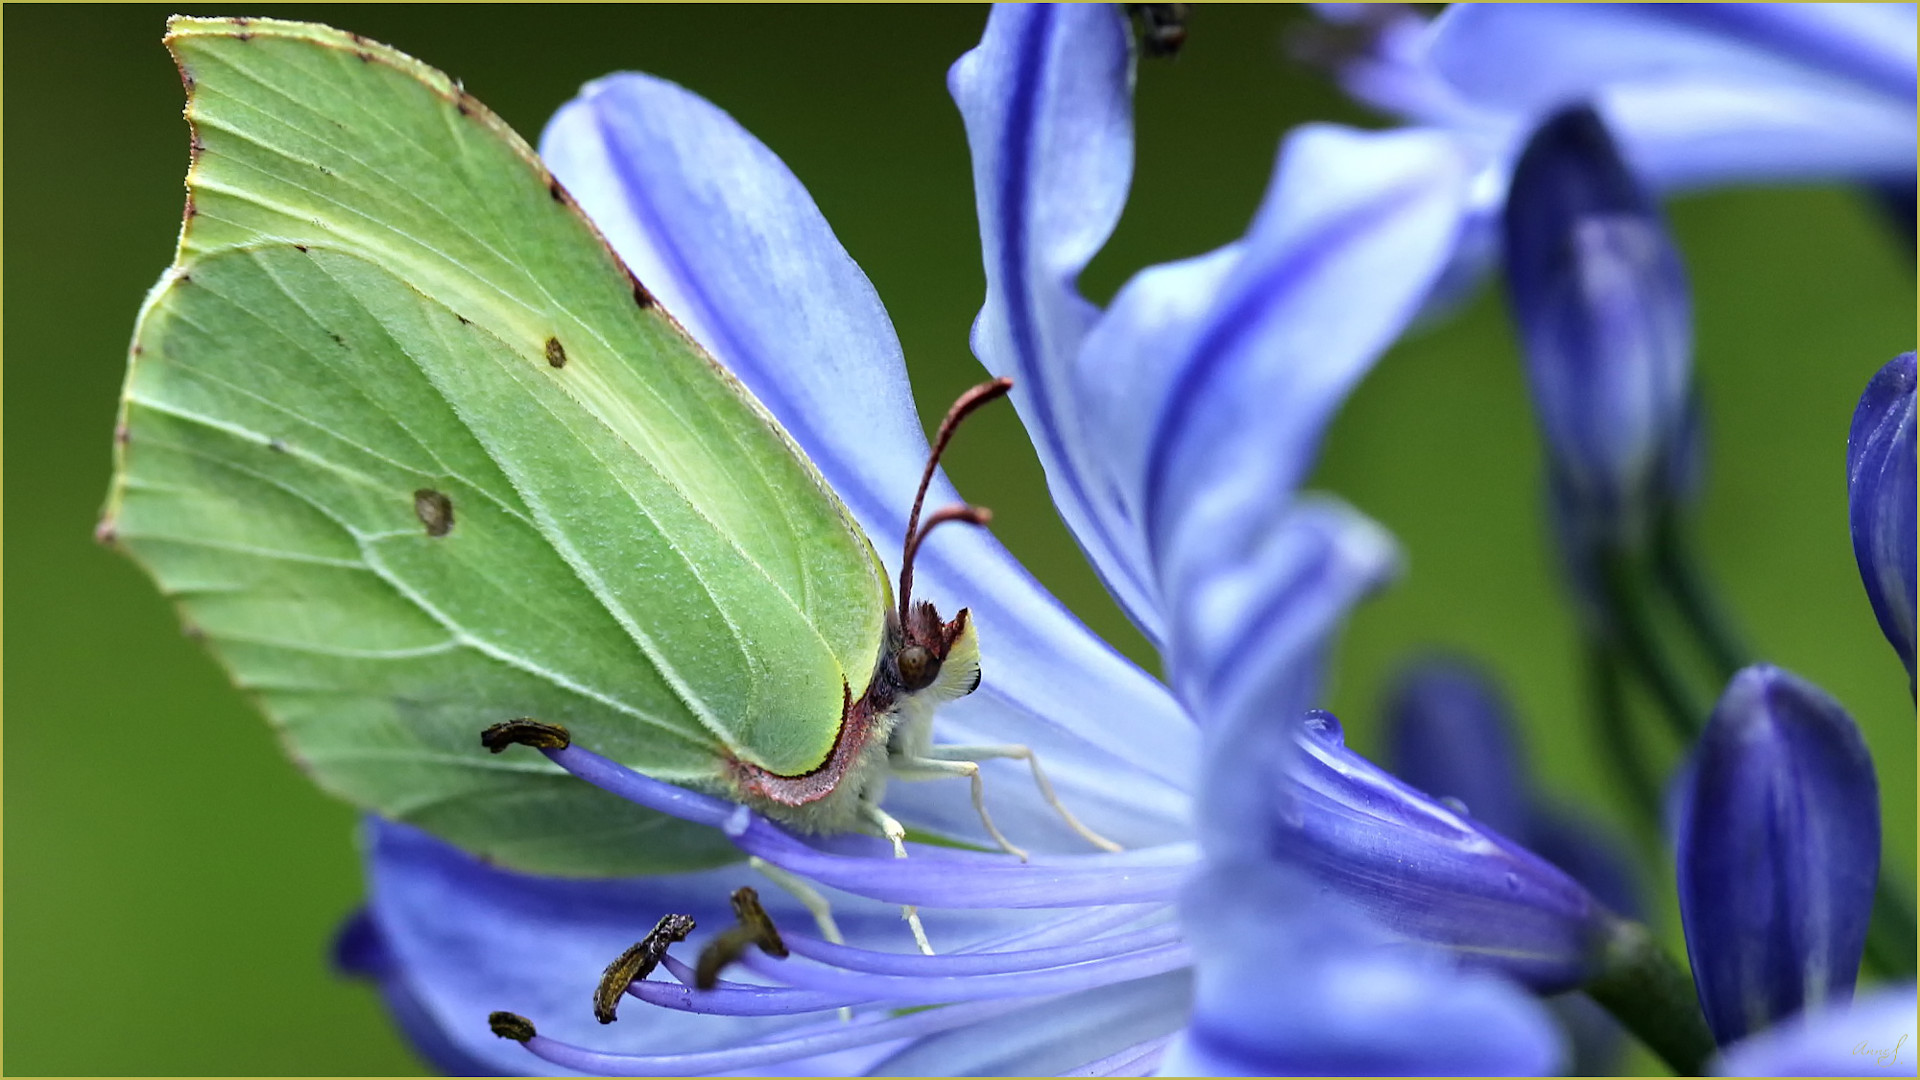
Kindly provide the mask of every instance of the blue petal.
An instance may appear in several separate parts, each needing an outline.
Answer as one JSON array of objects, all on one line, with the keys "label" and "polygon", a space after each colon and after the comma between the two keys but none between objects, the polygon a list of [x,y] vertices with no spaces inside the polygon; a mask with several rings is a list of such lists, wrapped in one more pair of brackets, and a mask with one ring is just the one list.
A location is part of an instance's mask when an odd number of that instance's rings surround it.
[{"label": "blue petal", "polygon": [[[1158,368],[1137,361],[1126,369],[1151,375],[1113,392],[1155,406],[1147,418],[1114,407],[1104,432],[1121,488],[1134,490],[1158,586],[1168,603],[1212,567],[1247,559],[1288,509],[1290,495],[1310,468],[1324,427],[1349,391],[1411,319],[1451,252],[1464,204],[1468,170],[1451,139],[1429,132],[1368,133],[1315,125],[1290,136],[1264,203],[1211,309],[1185,332],[1177,350],[1160,356]],[[1152,294],[1145,287],[1123,294],[1086,348],[1087,370],[1120,348]]]},{"label": "blue petal", "polygon": [[1556,1029],[1540,1004],[1518,988],[1493,976],[1461,972],[1444,955],[1395,943],[1320,894],[1317,889],[1270,864],[1220,864],[1189,890],[1184,913],[1197,954],[1194,1020],[1162,1063],[1165,1075],[1534,1075],[1554,1072],[1563,1056]]},{"label": "blue petal", "polygon": [[1857,562],[1880,628],[1905,664],[1911,681],[1915,672],[1916,551],[1916,355],[1910,351],[1893,359],[1873,377],[1860,400],[1852,421],[1848,441],[1848,484],[1850,525]]},{"label": "blue petal", "polygon": [[1014,397],[1066,523],[1117,600],[1150,639],[1158,640],[1161,620],[1148,575],[1123,544],[1128,525],[1091,477],[1105,450],[1092,435],[1075,395],[1074,365],[1099,310],[1078,293],[1077,277],[1109,237],[1125,203],[1132,167],[1131,48],[1125,18],[1111,5],[1007,5],[994,7],[982,42],[953,65],[948,84],[965,120],[972,157],[987,287],[987,299],[973,328],[973,350],[990,371],[1016,379]]},{"label": "blue petal", "polygon": [[1539,112],[1582,97],[1609,83],[1704,76],[1741,84],[1792,83],[1813,92],[1870,94],[1914,108],[1915,26],[1912,5],[1754,5],[1574,4],[1510,5],[1456,4],[1436,21],[1431,60],[1445,77],[1476,103],[1521,112]]},{"label": "blue petal", "polygon": [[1301,751],[1290,766],[1297,804],[1291,813],[1266,825],[1268,850],[1282,851],[1399,938],[1452,948],[1470,962],[1492,968],[1546,993],[1577,987],[1592,975],[1612,915],[1567,873],[1510,840],[1400,782],[1346,747],[1337,720],[1320,712],[1294,728]]},{"label": "blue petal", "polygon": [[371,913],[364,907],[355,911],[337,932],[334,947],[335,966],[344,973],[375,981],[389,1012],[409,1043],[438,1073],[451,1076],[484,1076],[525,1073],[532,1068],[523,1055],[502,1054],[494,1061],[475,1054],[452,1038],[421,1002],[403,968],[395,962]]},{"label": "blue petal", "polygon": [[873,1075],[1051,1076],[1072,1075],[1075,1068],[1171,1033],[1181,1025],[1190,1003],[1191,978],[1182,971],[1105,987],[1046,1002],[1003,1016],[920,1039],[873,1067]]},{"label": "blue petal", "polygon": [[1803,1014],[1729,1047],[1717,1062],[1716,1075],[1749,1076],[1915,1075],[1915,986],[1910,985],[1885,988],[1846,1004]]},{"label": "blue petal", "polygon": [[1221,821],[1245,821],[1253,802],[1242,803],[1232,788],[1242,781],[1267,782],[1233,747],[1249,740],[1270,740],[1311,703],[1329,640],[1355,602],[1387,582],[1399,570],[1398,548],[1384,529],[1345,505],[1326,497],[1294,500],[1257,547],[1236,560],[1221,562],[1192,577],[1172,608],[1174,633],[1167,655],[1169,677],[1193,713],[1207,718],[1209,754],[1203,826],[1210,831]]},{"label": "blue petal", "polygon": [[1679,900],[1701,1004],[1715,1034],[1723,1046],[1803,1009],[1849,998],[1856,978],[1877,878],[1880,853],[1879,805],[1872,761],[1855,723],[1833,699],[1814,686],[1774,667],[1754,666],[1736,674],[1717,705],[1697,748],[1679,830],[1678,861]]},{"label": "blue petal", "polygon": [[1516,741],[1510,707],[1490,677],[1468,661],[1436,655],[1407,666],[1397,676],[1384,709],[1388,751],[1385,762],[1399,779],[1434,796],[1458,799],[1474,819],[1506,835],[1524,839],[1531,815],[1526,776]]},{"label": "blue petal", "polygon": [[[872,287],[846,254],[802,186],[773,153],[712,104],[671,83],[631,73],[598,80],[555,116],[541,143],[549,164],[655,296],[746,383],[813,459],[896,572],[906,513],[928,450],[912,404],[896,336]],[[917,560],[916,591],[948,611],[970,606],[980,633],[985,679],[981,691],[942,713],[939,731],[949,742],[1032,744],[1077,816],[1123,843],[1141,845],[1173,840],[1184,833],[1187,781],[1197,754],[1191,726],[1163,687],[1088,631],[983,530],[948,528],[938,532]],[[1085,850],[1033,792],[1032,781],[1018,762],[987,763],[995,820],[1036,849]],[[889,806],[908,823],[985,842],[961,784],[895,785]],[[959,498],[942,476],[929,497],[934,507]],[[1115,777],[1126,777],[1126,798],[1116,797]]]},{"label": "blue petal", "polygon": [[1566,484],[1574,512],[1605,523],[1623,537],[1637,537],[1646,526],[1665,483],[1664,464],[1683,436],[1691,379],[1691,307],[1683,269],[1651,197],[1624,166],[1605,127],[1591,109],[1581,106],[1562,111],[1540,125],[1515,168],[1504,223],[1507,283],[1525,349],[1530,389],[1557,478]]},{"label": "blue petal", "polygon": [[1608,909],[1627,918],[1641,919],[1646,909],[1645,889],[1636,866],[1618,835],[1577,814],[1557,808],[1534,807],[1527,827],[1520,835],[1527,848],[1567,873]]},{"label": "blue petal", "polygon": [[[542,1034],[614,1051],[683,1052],[722,1047],[812,1021],[808,1017],[740,1018],[693,1015],[626,1002],[616,1024],[602,1026],[592,1018],[591,995],[602,968],[668,912],[691,914],[700,926],[685,948],[697,951],[706,936],[734,923],[726,898],[735,886],[753,884],[776,924],[806,930],[812,920],[794,900],[743,866],[699,873],[606,880],[546,879],[493,868],[414,829],[370,819],[368,836],[371,915],[391,963],[385,984],[404,987],[426,1035],[415,1042],[427,1048],[436,1032],[451,1051],[485,1064],[490,1073],[550,1072],[516,1044],[491,1035],[486,1018],[492,1010],[514,1011],[533,1020]],[[833,912],[850,943],[907,952],[913,945],[896,907],[835,895]],[[929,931],[942,948],[955,948],[1012,925],[1004,913],[943,912],[929,918]],[[839,1068],[864,1069],[887,1050],[879,1046],[863,1062]]]},{"label": "blue petal", "polygon": [[1739,182],[1812,182],[1854,179],[1912,185],[1916,143],[1913,108],[1857,94],[1810,93],[1795,85],[1723,82],[1704,77],[1609,86],[1594,91],[1595,105],[1619,138],[1624,156],[1648,183],[1663,191]]}]

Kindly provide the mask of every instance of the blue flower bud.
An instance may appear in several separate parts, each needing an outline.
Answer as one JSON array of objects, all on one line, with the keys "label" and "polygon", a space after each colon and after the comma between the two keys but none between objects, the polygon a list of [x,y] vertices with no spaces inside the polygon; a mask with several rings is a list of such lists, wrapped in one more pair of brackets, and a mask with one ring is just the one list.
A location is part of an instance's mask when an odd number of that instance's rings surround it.
[{"label": "blue flower bud", "polygon": [[1652,197],[1626,167],[1602,121],[1584,104],[1557,113],[1537,129],[1515,167],[1503,221],[1509,298],[1523,343],[1530,387],[1554,470],[1581,511],[1605,522],[1612,540],[1632,542],[1643,535],[1655,503],[1670,485],[1664,474],[1684,433],[1691,372],[1691,304],[1681,264]]},{"label": "blue flower bud", "polygon": [[1509,708],[1487,676],[1465,662],[1435,657],[1413,663],[1398,676],[1384,711],[1388,742],[1387,763],[1397,777],[1435,797],[1457,799],[1474,819],[1512,838],[1524,838],[1530,817],[1525,774],[1514,738]]},{"label": "blue flower bud", "polygon": [[1880,842],[1877,785],[1870,755],[1851,717],[1822,690],[1780,669],[1760,664],[1737,673],[1720,699],[1695,752],[1678,828],[1678,892],[1701,1007],[1722,1046],[1801,1010],[1851,998],[1877,882]]},{"label": "blue flower bud", "polygon": [[1860,399],[1851,424],[1848,445],[1848,484],[1850,524],[1856,557],[1866,590],[1882,631],[1899,654],[1912,680],[1915,670],[1916,546],[1916,355],[1910,351],[1893,359],[1874,376]]}]

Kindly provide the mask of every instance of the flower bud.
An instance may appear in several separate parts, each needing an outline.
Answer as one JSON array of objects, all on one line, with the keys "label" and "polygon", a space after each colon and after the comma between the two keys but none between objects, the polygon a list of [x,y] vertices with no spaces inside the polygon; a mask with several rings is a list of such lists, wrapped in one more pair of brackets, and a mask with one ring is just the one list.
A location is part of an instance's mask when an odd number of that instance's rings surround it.
[{"label": "flower bud", "polygon": [[1512,838],[1523,839],[1531,816],[1525,776],[1507,705],[1489,678],[1465,662],[1431,656],[1408,666],[1396,679],[1384,710],[1388,741],[1387,763],[1396,777],[1433,796],[1457,800],[1472,818]]},{"label": "flower bud", "polygon": [[1848,485],[1850,526],[1858,567],[1881,629],[1902,659],[1912,680],[1915,668],[1916,546],[1916,478],[1915,353],[1907,352],[1893,359],[1872,378],[1858,404],[1851,424],[1848,443]]},{"label": "flower bud", "polygon": [[1682,267],[1653,199],[1627,168],[1597,113],[1583,104],[1561,111],[1537,128],[1514,169],[1504,219],[1506,271],[1510,300],[1523,343],[1532,395],[1555,472],[1580,510],[1606,523],[1612,541],[1635,542],[1643,537],[1655,504],[1670,486],[1664,473],[1684,432],[1691,375],[1690,301]]},{"label": "flower bud", "polygon": [[1855,724],[1839,704],[1815,686],[1775,667],[1759,665],[1740,671],[1723,692],[1694,755],[1678,823],[1678,891],[1688,946],[1703,1011],[1722,1046],[1797,1012],[1850,998],[1859,966],[1878,874],[1880,831],[1877,785],[1870,755]]}]

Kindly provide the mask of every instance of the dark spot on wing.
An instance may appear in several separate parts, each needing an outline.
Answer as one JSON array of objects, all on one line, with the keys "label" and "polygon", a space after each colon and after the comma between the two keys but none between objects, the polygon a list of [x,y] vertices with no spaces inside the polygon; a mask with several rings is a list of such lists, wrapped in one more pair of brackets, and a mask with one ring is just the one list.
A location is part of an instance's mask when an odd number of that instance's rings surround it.
[{"label": "dark spot on wing", "polygon": [[114,430],[114,438],[116,442],[122,445],[126,445],[130,440],[130,432],[126,424],[117,424]]},{"label": "dark spot on wing", "polygon": [[454,313],[456,318],[462,325],[472,325],[471,321],[464,316],[458,313]]},{"label": "dark spot on wing", "polygon": [[569,202],[569,196],[556,177],[548,176],[548,186],[551,198],[557,203],[565,204]]},{"label": "dark spot on wing", "polygon": [[550,366],[557,369],[565,366],[567,362],[567,356],[563,346],[557,337],[549,337],[545,344],[545,356]]},{"label": "dark spot on wing", "polygon": [[117,538],[117,531],[114,521],[110,518],[103,518],[97,525],[94,531],[94,539],[101,544],[113,544]]},{"label": "dark spot on wing", "polygon": [[373,59],[371,53],[364,51],[360,51],[356,54],[361,62],[366,63],[371,63]]},{"label": "dark spot on wing", "polygon": [[243,31],[235,35],[236,39],[242,43],[250,41],[254,35],[250,32]]},{"label": "dark spot on wing", "polygon": [[189,221],[197,215],[197,208],[192,190],[187,193],[183,217]]},{"label": "dark spot on wing", "polygon": [[298,252],[307,253],[310,249],[305,245],[297,243],[293,245]]},{"label": "dark spot on wing", "polygon": [[268,441],[267,448],[271,451],[282,453],[287,452],[287,447],[284,441],[277,438],[273,438]]},{"label": "dark spot on wing", "polygon": [[182,636],[195,641],[203,641],[207,637],[205,630],[195,623],[189,622],[183,622],[181,628]]},{"label": "dark spot on wing", "polygon": [[414,494],[414,507],[416,515],[425,528],[428,535],[436,538],[445,536],[454,525],[454,510],[450,498],[445,494],[432,489],[419,489]]},{"label": "dark spot on wing", "polygon": [[635,301],[641,308],[649,308],[654,306],[656,302],[650,293],[632,273],[629,269],[628,275]]},{"label": "dark spot on wing", "polygon": [[328,336],[338,345],[344,348],[349,347],[343,337],[337,333],[338,332],[328,331]]}]

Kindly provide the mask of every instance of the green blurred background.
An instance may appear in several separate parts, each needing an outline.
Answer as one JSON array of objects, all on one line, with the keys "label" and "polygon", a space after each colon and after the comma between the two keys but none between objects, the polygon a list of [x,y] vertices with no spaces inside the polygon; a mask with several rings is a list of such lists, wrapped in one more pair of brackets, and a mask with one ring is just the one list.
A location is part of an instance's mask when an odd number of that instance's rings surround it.
[{"label": "green blurred background", "polygon": [[[351,812],[312,789],[134,566],[88,540],[109,471],[109,439],[133,314],[173,251],[187,154],[179,82],[159,41],[167,8],[8,7],[5,12],[6,534],[5,1065],[9,1073],[405,1073],[419,1069],[368,990],[327,971],[327,940],[361,894]],[[946,67],[979,37],[980,7],[272,7],[199,12],[316,18],[384,40],[449,71],[529,138],[582,81],[624,67],[670,76],[719,103],[780,154],[807,185],[892,311],[928,415],[979,376],[965,339],[983,289],[962,128],[943,87]],[[1910,882],[1914,856],[1914,718],[1900,665],[1877,631],[1853,565],[1845,518],[1844,443],[1853,403],[1873,369],[1914,342],[1914,264],[1878,216],[1848,190],[1727,191],[1678,201],[1671,211],[1693,278],[1713,456],[1700,528],[1713,572],[1762,653],[1841,697],[1867,730],[1880,769],[1889,851]],[[1340,653],[1332,704],[1367,748],[1383,677],[1410,648],[1439,643],[1471,650],[1501,674],[1521,710],[1544,787],[1615,816],[1584,721],[1575,640],[1539,515],[1540,456],[1499,297],[1490,294],[1391,352],[1338,422],[1316,480],[1385,522],[1406,544],[1409,577],[1358,615]],[[1144,64],[1138,93],[1139,169],[1127,218],[1086,279],[1090,295],[1104,299],[1137,267],[1215,247],[1242,232],[1267,178],[1280,132],[1309,117],[1376,123],[1343,101],[1324,78],[1289,61],[1285,40],[1300,10],[1202,7],[1178,62]],[[1154,660],[1104,595],[1051,511],[1036,464],[1009,409],[986,413],[949,460],[959,487],[995,508],[997,534],[1094,627],[1151,668]]]}]

